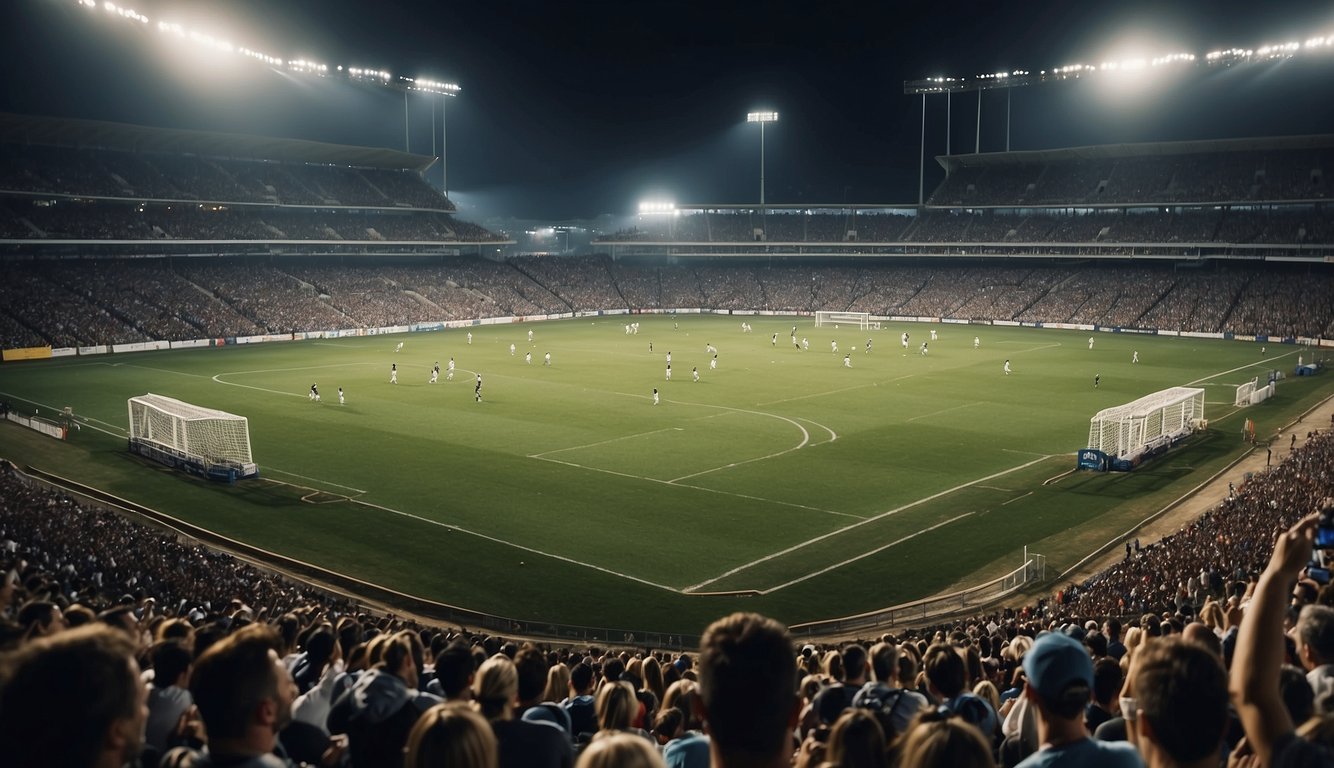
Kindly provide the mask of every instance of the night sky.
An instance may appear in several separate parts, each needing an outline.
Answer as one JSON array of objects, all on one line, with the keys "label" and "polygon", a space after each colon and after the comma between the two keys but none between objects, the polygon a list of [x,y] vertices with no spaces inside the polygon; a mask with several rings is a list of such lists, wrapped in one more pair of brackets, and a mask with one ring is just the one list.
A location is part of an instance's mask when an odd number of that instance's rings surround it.
[{"label": "night sky", "polygon": [[[1327,4],[1306,2],[1120,2],[1053,0],[1017,3],[755,2],[353,2],[349,0],[203,0],[122,2],[154,19],[171,20],[265,52],[459,82],[464,92],[448,104],[449,190],[466,212],[557,220],[629,213],[640,199],[655,197],[686,203],[748,204],[758,201],[759,129],[744,122],[749,109],[774,108],[782,121],[765,129],[768,203],[911,203],[916,201],[921,100],[901,93],[904,79],[1099,62],[1103,59],[1280,42],[1334,33],[1334,11]],[[243,59],[210,54],[68,0],[8,0],[3,5],[5,86],[0,111],[289,137],[403,149],[402,93],[282,73]],[[1016,90],[1013,94],[1012,148],[1033,149],[1099,143],[1327,132],[1334,130],[1333,52],[1229,71],[1183,74],[1130,88],[1088,83]],[[945,152],[945,98],[928,99],[927,193],[941,174],[931,157]],[[1005,95],[983,94],[982,152],[1003,150]],[[976,94],[954,97],[952,150],[970,153],[974,145]],[[431,101],[415,94],[410,104],[411,151],[431,155]]]}]

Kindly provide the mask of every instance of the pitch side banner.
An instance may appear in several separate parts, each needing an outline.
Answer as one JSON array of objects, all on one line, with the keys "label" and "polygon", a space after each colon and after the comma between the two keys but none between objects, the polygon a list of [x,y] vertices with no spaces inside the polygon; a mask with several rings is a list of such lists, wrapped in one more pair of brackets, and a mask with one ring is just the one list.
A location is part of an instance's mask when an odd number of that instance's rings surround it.
[{"label": "pitch side banner", "polygon": [[37,347],[6,349],[0,352],[0,359],[7,361],[11,361],[37,359],[47,359],[52,357],[52,348],[48,346],[46,347]]}]

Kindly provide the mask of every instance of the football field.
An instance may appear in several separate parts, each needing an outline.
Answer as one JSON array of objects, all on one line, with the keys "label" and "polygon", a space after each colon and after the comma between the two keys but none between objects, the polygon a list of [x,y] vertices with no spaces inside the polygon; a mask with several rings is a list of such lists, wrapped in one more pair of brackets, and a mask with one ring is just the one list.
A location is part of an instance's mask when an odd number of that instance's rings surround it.
[{"label": "football field", "polygon": [[[1090,350],[1087,332],[953,325],[887,324],[880,330],[816,328],[810,318],[748,317],[754,331],[743,334],[738,316],[620,316],[473,328],[426,333],[63,359],[0,365],[0,397],[27,413],[73,407],[80,427],[65,445],[9,423],[0,425],[0,455],[67,476],[242,541],[416,596],[512,618],[688,634],[730,609],[761,610],[790,623],[874,610],[1018,568],[1024,546],[1045,554],[1054,574],[1204,479],[1240,453],[1242,419],[1253,418],[1262,437],[1334,390],[1328,375],[1287,379],[1270,402],[1237,412],[1234,387],[1276,368],[1290,375],[1304,347],[1238,342],[1098,333]],[[246,416],[261,478],[227,487],[164,471],[125,451],[126,399],[147,391]],[[1210,431],[1132,474],[1077,474],[1043,485],[1072,468],[1094,412],[1179,384],[1205,387]],[[627,336],[624,323],[636,319],[640,332]],[[440,381],[427,383],[437,361]],[[317,383],[322,402],[307,397]]]}]

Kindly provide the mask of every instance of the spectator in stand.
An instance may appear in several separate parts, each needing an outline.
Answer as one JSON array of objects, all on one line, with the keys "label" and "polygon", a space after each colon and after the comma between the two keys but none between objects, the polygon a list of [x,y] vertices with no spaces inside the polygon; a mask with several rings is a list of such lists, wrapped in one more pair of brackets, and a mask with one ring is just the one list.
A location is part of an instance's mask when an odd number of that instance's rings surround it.
[{"label": "spectator in stand", "polygon": [[459,640],[452,640],[435,659],[435,679],[428,684],[428,691],[443,698],[447,702],[469,702],[472,698],[472,687],[476,665],[473,655],[468,646]]},{"label": "spectator in stand", "polygon": [[145,689],[139,678],[134,645],[121,632],[96,624],[33,640],[6,659],[0,674],[0,763],[16,766],[101,766],[116,768],[135,761],[141,751],[147,714]]},{"label": "spectator in stand", "polygon": [[862,709],[854,708],[845,711],[835,723],[829,735],[827,755],[823,765],[827,768],[887,768],[888,760],[885,735],[873,714]]},{"label": "spectator in stand", "polygon": [[210,646],[196,661],[190,677],[190,690],[207,733],[207,745],[202,753],[173,750],[164,760],[180,760],[169,764],[200,767],[226,765],[264,767],[289,765],[277,736],[290,720],[296,687],[277,653],[281,641],[275,632],[265,627],[254,625],[240,630]]},{"label": "spectator in stand", "polygon": [[896,683],[896,676],[899,666],[899,648],[891,642],[881,642],[871,647],[869,661],[875,681],[864,685],[853,698],[852,706],[868,709],[875,714],[886,738],[890,740],[905,732],[914,716],[929,706],[926,698],[916,691],[899,687]]},{"label": "spectator in stand", "polygon": [[829,726],[839,719],[844,710],[853,704],[854,698],[866,683],[868,666],[866,648],[856,643],[845,646],[841,651],[842,669],[843,676],[841,680],[823,688],[811,703],[822,725]]},{"label": "spectator in stand", "polygon": [[902,741],[899,750],[899,765],[905,768],[994,768],[995,764],[990,746],[976,727],[953,715],[942,707],[920,714]]},{"label": "spectator in stand", "polygon": [[966,665],[960,649],[950,645],[939,643],[929,647],[923,658],[930,693],[941,701],[942,706],[952,713],[961,717],[970,724],[977,727],[989,744],[995,741],[999,733],[999,723],[997,714],[985,701],[968,691]]},{"label": "spectator in stand", "polygon": [[1321,701],[1334,693],[1334,608],[1322,605],[1308,605],[1302,609],[1294,632],[1300,661],[1307,672],[1307,679],[1316,701]]},{"label": "spectator in stand", "polygon": [[1091,738],[1084,724],[1084,713],[1094,687],[1094,669],[1088,653],[1081,643],[1063,633],[1048,633],[1038,639],[1024,657],[1023,665],[1027,680],[1025,696],[1036,710],[1040,749],[1020,763],[1020,768],[1039,768],[1047,766],[1089,766],[1131,768],[1141,767],[1144,763],[1131,745],[1097,741]]},{"label": "spectator in stand", "polygon": [[333,705],[328,718],[328,731],[334,734],[347,734],[353,766],[401,766],[408,734],[422,713],[442,700],[438,697],[418,690],[418,668],[413,656],[412,631],[404,630],[389,637],[382,647],[380,662],[358,678],[351,688],[344,692]]},{"label": "spectator in stand", "polygon": [[1334,751],[1327,746],[1306,741],[1298,736],[1294,724],[1282,702],[1278,683],[1285,650],[1283,628],[1289,590],[1309,561],[1321,517],[1334,509],[1334,499],[1327,497],[1319,502],[1320,511],[1307,515],[1278,537],[1272,556],[1254,588],[1253,595],[1237,636],[1229,684],[1233,702],[1242,721],[1246,736],[1246,746],[1236,752],[1254,756],[1263,767],[1334,765]]},{"label": "spectator in stand", "polygon": [[569,689],[569,696],[561,703],[571,720],[571,732],[576,743],[586,743],[598,729],[594,696],[595,676],[593,669],[586,663],[581,662],[572,668]]},{"label": "spectator in stand", "polygon": [[601,733],[582,753],[577,764],[578,768],[664,768],[663,759],[649,741],[627,733]]},{"label": "spectator in stand", "polygon": [[484,662],[477,671],[474,687],[474,697],[481,713],[489,722],[498,744],[500,768],[569,768],[574,762],[569,741],[561,731],[548,723],[537,723],[516,719],[514,713],[518,692],[518,673],[512,661],[504,654],[496,654]]},{"label": "spectator in stand", "polygon": [[494,734],[485,719],[465,703],[448,703],[434,706],[419,718],[408,737],[407,752],[404,762],[405,768],[498,768],[498,747]]},{"label": "spectator in stand", "polygon": [[714,768],[788,768],[793,751],[792,732],[799,714],[793,644],[786,628],[773,620],[753,613],[736,613],[712,623],[702,636],[699,667],[700,702],[709,734]]},{"label": "spectator in stand", "polygon": [[1092,700],[1088,703],[1084,711],[1085,725],[1089,733],[1096,733],[1098,727],[1116,717],[1116,698],[1123,685],[1123,675],[1120,664],[1110,657],[1097,659],[1093,666]]},{"label": "spectator in stand", "polygon": [[1123,693],[1122,708],[1132,740],[1136,742],[1147,763],[1152,766],[1216,766],[1220,764],[1224,732],[1229,720],[1227,700],[1227,675],[1214,651],[1185,639],[1169,638],[1150,643],[1132,661],[1132,677]]},{"label": "spectator in stand", "polygon": [[149,684],[147,693],[148,717],[145,733],[145,742],[160,753],[165,752],[182,716],[186,714],[193,705],[193,700],[188,689],[189,678],[193,659],[190,650],[181,641],[165,640],[154,644],[149,651],[153,666],[153,681]]}]

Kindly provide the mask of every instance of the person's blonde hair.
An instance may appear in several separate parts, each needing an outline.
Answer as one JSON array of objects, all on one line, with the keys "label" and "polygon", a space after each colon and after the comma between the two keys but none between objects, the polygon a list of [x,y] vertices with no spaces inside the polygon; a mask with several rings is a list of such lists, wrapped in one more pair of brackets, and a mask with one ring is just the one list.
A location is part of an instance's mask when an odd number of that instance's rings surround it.
[{"label": "person's blonde hair", "polygon": [[900,758],[900,765],[906,768],[996,768],[989,746],[978,729],[960,718],[951,716],[943,719],[928,712],[927,717],[920,716],[914,721],[902,743]]},{"label": "person's blonde hair", "polygon": [[473,694],[483,716],[489,720],[510,719],[518,690],[518,676],[516,667],[510,659],[502,654],[496,654],[485,661],[477,671],[473,686]]},{"label": "person's blonde hair", "polygon": [[543,701],[562,702],[569,694],[569,688],[571,677],[569,666],[561,663],[553,664],[548,670],[547,680],[543,695]]},{"label": "person's blonde hair", "polygon": [[437,705],[428,710],[419,718],[408,736],[404,768],[498,768],[498,745],[490,724],[467,704],[457,702]]},{"label": "person's blonde hair", "polygon": [[638,709],[638,700],[632,686],[626,681],[617,681],[605,685],[599,690],[595,700],[595,710],[599,731],[618,731],[630,728]]},{"label": "person's blonde hair", "polygon": [[659,753],[648,740],[640,736],[624,732],[616,733],[603,732],[596,735],[582,753],[576,764],[576,768],[664,768],[664,762]]},{"label": "person's blonde hair", "polygon": [[985,700],[991,705],[993,710],[999,711],[1000,707],[1000,701],[999,692],[994,684],[989,680],[982,680],[974,686],[973,693],[979,697]]}]

